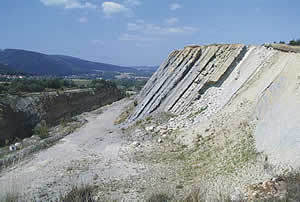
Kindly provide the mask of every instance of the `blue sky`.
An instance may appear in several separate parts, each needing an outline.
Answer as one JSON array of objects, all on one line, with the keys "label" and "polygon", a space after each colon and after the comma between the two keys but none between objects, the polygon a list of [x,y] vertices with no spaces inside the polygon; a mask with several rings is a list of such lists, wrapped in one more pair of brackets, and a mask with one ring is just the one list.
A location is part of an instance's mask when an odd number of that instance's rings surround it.
[{"label": "blue sky", "polygon": [[300,0],[294,0],[173,0],[116,0],[112,1],[96,0],[0,0],[0,48],[16,48],[37,51],[49,54],[64,54],[90,60],[128,66],[137,65],[158,65],[173,49],[180,49],[189,44],[232,43],[259,44],[282,40],[287,41],[294,38],[300,38]]}]

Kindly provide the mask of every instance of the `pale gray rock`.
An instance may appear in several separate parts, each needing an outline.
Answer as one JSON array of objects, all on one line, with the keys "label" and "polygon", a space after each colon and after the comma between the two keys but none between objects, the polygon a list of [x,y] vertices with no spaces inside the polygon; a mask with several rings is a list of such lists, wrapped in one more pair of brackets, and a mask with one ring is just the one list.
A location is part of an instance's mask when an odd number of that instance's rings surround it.
[{"label": "pale gray rock", "polygon": [[16,151],[17,149],[15,145],[10,145],[9,147],[9,151]]},{"label": "pale gray rock", "polygon": [[131,145],[134,147],[136,147],[140,146],[140,143],[136,141],[134,141]]},{"label": "pale gray rock", "polygon": [[156,126],[148,126],[144,129],[148,132],[153,132],[153,131],[155,127]]},{"label": "pale gray rock", "polygon": [[186,47],[182,50],[172,52],[164,63],[160,67],[158,71],[153,75],[140,94],[138,98],[138,102],[139,104],[130,119],[133,120],[143,117],[155,111],[162,111],[171,112],[178,114],[184,111],[203,93],[209,88],[211,87],[220,85],[226,77],[243,58],[248,49],[245,45],[237,44],[231,45],[222,45],[200,46],[190,46]]},{"label": "pale gray rock", "polygon": [[16,145],[15,146],[17,150],[21,149],[22,147],[22,143],[18,142],[14,144]]}]

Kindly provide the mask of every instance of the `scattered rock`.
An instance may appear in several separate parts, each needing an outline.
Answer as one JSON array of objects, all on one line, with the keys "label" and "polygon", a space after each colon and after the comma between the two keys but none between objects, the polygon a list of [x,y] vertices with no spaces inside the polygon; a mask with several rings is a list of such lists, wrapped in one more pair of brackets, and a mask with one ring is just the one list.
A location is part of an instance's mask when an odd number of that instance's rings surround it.
[{"label": "scattered rock", "polygon": [[22,147],[22,143],[18,142],[14,144],[16,145],[15,146],[17,150],[21,149]]},{"label": "scattered rock", "polygon": [[22,143],[24,147],[32,145],[36,143],[38,141],[31,138],[26,138],[24,139],[23,139]]},{"label": "scattered rock", "polygon": [[162,143],[163,141],[160,137],[157,141],[158,143]]},{"label": "scattered rock", "polygon": [[9,151],[16,151],[17,149],[15,145],[10,145],[9,147]]},{"label": "scattered rock", "polygon": [[153,131],[155,127],[153,126],[149,126],[144,129],[148,132],[153,132]]},{"label": "scattered rock", "polygon": [[35,140],[38,141],[42,139],[40,137],[36,135],[32,135],[31,138],[33,140]]},{"label": "scattered rock", "polygon": [[252,200],[255,199],[265,199],[277,197],[282,197],[286,195],[287,193],[287,184],[283,178],[279,177],[280,178],[272,178],[271,180],[267,180],[261,183],[256,184],[248,187],[248,198]]},{"label": "scattered rock", "polygon": [[137,129],[133,132],[136,134],[143,132],[139,129]]},{"label": "scattered rock", "polygon": [[141,146],[140,145],[140,143],[136,141],[134,141],[131,145],[135,147]]}]

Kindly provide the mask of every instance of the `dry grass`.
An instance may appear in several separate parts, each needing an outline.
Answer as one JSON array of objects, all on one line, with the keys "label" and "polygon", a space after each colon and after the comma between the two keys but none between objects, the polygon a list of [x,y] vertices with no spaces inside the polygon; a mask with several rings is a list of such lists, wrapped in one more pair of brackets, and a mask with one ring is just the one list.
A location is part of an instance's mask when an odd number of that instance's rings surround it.
[{"label": "dry grass", "polygon": [[171,196],[170,198],[167,194],[163,193],[158,193],[160,194],[155,194],[151,195],[149,199],[147,199],[147,202],[167,202],[172,201]]},{"label": "dry grass", "polygon": [[230,197],[230,196],[222,194],[223,193],[215,194],[215,196],[218,196],[214,199],[208,200],[206,191],[200,191],[200,189],[199,189],[190,193],[183,201],[184,202],[202,202],[211,201],[230,202],[232,201]]},{"label": "dry grass", "polygon": [[94,187],[89,185],[84,185],[82,186],[74,186],[71,191],[64,196],[61,197],[59,201],[64,202],[92,202],[96,201],[93,198],[93,193]]},{"label": "dry grass", "polygon": [[115,126],[116,125],[120,124],[126,121],[129,117],[135,108],[136,104],[135,106],[135,103],[131,103],[120,115],[114,122]]}]

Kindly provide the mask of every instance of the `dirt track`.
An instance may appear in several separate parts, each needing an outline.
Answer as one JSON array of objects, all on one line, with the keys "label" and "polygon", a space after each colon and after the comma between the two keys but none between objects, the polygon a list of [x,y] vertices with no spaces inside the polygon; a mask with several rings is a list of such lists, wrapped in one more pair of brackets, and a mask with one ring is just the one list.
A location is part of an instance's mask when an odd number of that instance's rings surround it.
[{"label": "dirt track", "polygon": [[144,169],[139,165],[133,164],[126,161],[121,158],[122,154],[122,146],[126,141],[118,127],[113,124],[113,120],[117,118],[124,106],[128,104],[129,100],[122,100],[109,106],[103,108],[103,113],[97,115],[96,111],[87,113],[88,123],[83,127],[79,129],[70,135],[64,138],[51,148],[42,151],[34,155],[32,159],[27,160],[16,165],[9,170],[2,172],[0,178],[0,189],[2,193],[9,192],[14,192],[25,193],[27,198],[52,199],[70,189],[73,184],[100,184],[106,181],[110,181],[113,179],[120,179],[135,175],[139,168]]}]

